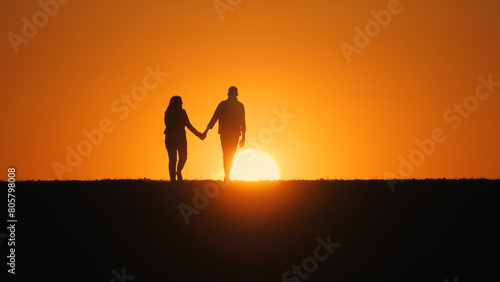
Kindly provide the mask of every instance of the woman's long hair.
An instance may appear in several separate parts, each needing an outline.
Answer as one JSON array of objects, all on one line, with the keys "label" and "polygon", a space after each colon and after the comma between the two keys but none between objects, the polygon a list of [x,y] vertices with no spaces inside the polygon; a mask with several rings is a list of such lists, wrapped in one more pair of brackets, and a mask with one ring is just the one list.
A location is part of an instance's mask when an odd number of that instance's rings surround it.
[{"label": "woman's long hair", "polygon": [[170,127],[179,121],[177,119],[182,109],[182,100],[180,96],[173,96],[170,100],[169,104],[165,112],[165,123],[166,127]]},{"label": "woman's long hair", "polygon": [[182,109],[182,98],[179,96],[173,96],[170,100],[169,104],[166,111],[168,115],[169,114]]}]

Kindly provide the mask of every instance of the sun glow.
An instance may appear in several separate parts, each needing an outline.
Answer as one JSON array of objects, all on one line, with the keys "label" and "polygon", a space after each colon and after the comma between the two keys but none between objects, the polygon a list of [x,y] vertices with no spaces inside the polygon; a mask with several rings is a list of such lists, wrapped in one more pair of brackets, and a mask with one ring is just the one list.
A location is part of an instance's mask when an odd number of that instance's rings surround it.
[{"label": "sun glow", "polygon": [[235,155],[232,169],[229,177],[233,180],[255,181],[262,180],[280,180],[280,172],[277,162],[268,154],[258,150],[248,149],[250,150],[243,150]]}]

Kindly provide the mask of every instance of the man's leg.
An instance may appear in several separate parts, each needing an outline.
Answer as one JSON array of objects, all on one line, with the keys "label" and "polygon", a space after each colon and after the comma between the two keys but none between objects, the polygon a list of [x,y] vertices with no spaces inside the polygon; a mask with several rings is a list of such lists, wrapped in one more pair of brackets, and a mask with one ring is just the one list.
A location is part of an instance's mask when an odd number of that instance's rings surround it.
[{"label": "man's leg", "polygon": [[222,134],[220,135],[223,154],[223,158],[224,170],[225,174],[224,181],[229,181],[230,179],[230,173],[235,153],[236,152],[239,139],[239,136],[231,135],[224,135]]}]

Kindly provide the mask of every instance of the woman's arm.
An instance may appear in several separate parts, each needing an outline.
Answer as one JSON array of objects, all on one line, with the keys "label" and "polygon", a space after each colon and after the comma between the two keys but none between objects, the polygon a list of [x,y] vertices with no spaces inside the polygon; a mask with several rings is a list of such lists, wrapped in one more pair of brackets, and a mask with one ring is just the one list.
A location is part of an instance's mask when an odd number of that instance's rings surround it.
[{"label": "woman's arm", "polygon": [[167,132],[168,124],[167,115],[167,111],[165,111],[164,116],[164,123],[165,125],[164,134],[168,133]]},{"label": "woman's arm", "polygon": [[184,110],[185,116],[185,126],[196,136],[200,138],[202,134],[194,128],[194,127],[190,122],[186,112]]}]

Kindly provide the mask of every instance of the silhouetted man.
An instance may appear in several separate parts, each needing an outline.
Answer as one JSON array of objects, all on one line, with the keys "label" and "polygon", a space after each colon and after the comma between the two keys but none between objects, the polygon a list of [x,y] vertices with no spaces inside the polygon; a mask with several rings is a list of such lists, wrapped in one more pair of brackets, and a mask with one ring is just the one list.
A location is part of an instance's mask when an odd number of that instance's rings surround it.
[{"label": "silhouetted man", "polygon": [[[214,114],[204,133],[205,136],[209,129],[212,129],[216,122],[219,121],[219,128],[218,132],[220,136],[223,154],[223,161],[225,174],[224,179],[226,182],[230,180],[230,173],[234,157],[239,143],[240,148],[244,146],[245,142],[246,123],[245,122],[245,112],[244,105],[237,100],[238,90],[235,86],[231,86],[228,91],[228,99],[220,102],[214,113]],[[241,140],[239,141],[240,136],[241,136]]]}]

